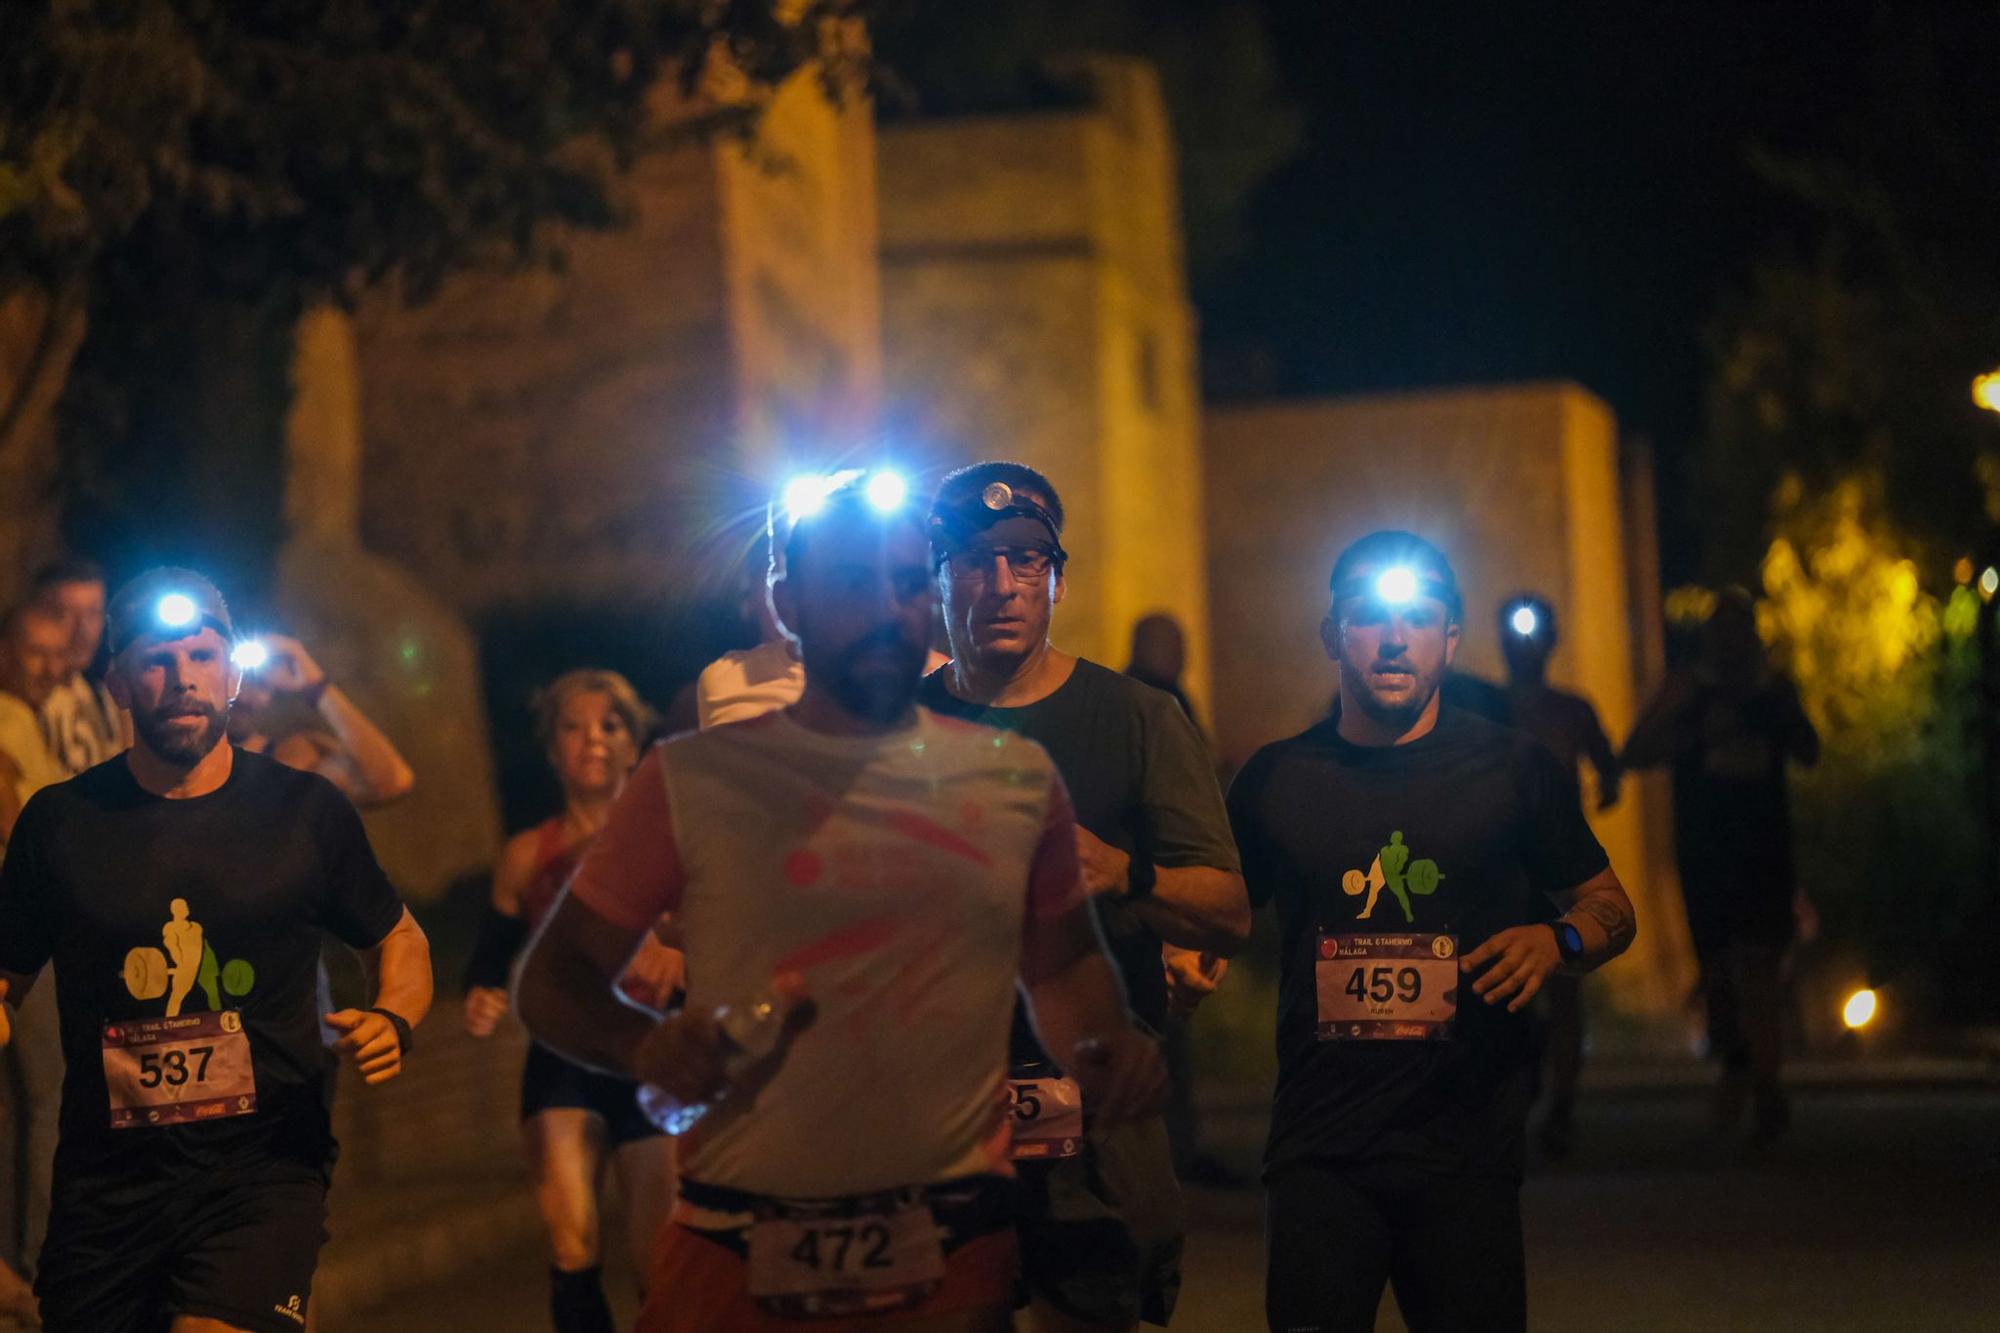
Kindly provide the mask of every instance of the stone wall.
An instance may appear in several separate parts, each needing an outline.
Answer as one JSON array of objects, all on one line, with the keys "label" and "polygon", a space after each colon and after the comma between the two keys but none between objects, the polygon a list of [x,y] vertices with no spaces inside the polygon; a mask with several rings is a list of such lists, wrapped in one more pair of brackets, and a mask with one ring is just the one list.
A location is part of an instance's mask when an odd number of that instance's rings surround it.
[{"label": "stone wall", "polygon": [[[1217,408],[1207,414],[1208,493],[1218,746],[1231,763],[1324,715],[1338,680],[1317,638],[1332,561],[1347,543],[1377,528],[1406,528],[1434,540],[1452,560],[1465,597],[1468,620],[1458,665],[1490,679],[1503,678],[1495,610],[1503,596],[1532,589],[1555,605],[1564,637],[1550,668],[1552,681],[1590,697],[1615,745],[1629,734],[1638,704],[1615,421],[1604,403],[1576,385],[1551,383]],[[1670,857],[1648,812],[1662,795],[1657,784],[1644,783],[1592,823],[1638,904],[1643,924],[1639,945],[1607,974],[1626,1008],[1657,1015],[1674,1011],[1689,976],[1685,932]]]},{"label": "stone wall", "polygon": [[867,105],[831,106],[810,71],[777,92],[755,140],[667,148],[643,156],[624,186],[630,224],[618,231],[564,236],[562,269],[463,277],[415,310],[384,295],[360,314],[366,454],[361,526],[368,545],[400,560],[463,612],[576,599],[666,599],[686,593],[691,554],[730,532],[782,473],[779,457],[857,430],[872,417],[880,366],[873,255],[872,129]]},{"label": "stone wall", "polygon": [[1124,665],[1132,622],[1152,610],[1172,611],[1189,631],[1191,694],[1205,703],[1208,688],[1207,599],[1193,318],[1182,275],[1173,148],[1154,75],[1136,61],[1093,61],[1094,105],[1073,111],[932,121],[884,129],[880,139],[885,394],[913,455],[939,468],[987,457],[1013,458],[1045,470],[1063,494],[1072,564],[1055,634],[1059,645],[1117,667]]}]

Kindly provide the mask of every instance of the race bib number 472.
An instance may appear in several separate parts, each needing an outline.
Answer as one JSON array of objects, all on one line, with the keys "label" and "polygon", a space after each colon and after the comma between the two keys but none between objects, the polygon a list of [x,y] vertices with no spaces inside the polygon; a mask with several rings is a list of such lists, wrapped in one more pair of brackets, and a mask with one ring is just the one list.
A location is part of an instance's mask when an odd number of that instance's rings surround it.
[{"label": "race bib number 472", "polygon": [[1449,935],[1413,933],[1368,935],[1321,933],[1316,961],[1318,1039],[1440,1040],[1449,1038],[1457,1004],[1460,976],[1456,937]]},{"label": "race bib number 472", "polygon": [[783,1318],[809,1319],[886,1314],[919,1306],[946,1276],[941,1233],[929,1203],[916,1202],[857,1209],[829,1209],[816,1217],[810,1210],[756,1220],[747,1241],[749,1293],[764,1312]]},{"label": "race bib number 472", "polygon": [[250,1046],[239,1011],[106,1023],[102,1032],[102,1061],[109,1097],[109,1125],[114,1129],[177,1124],[251,1114],[256,1110],[256,1086]]}]

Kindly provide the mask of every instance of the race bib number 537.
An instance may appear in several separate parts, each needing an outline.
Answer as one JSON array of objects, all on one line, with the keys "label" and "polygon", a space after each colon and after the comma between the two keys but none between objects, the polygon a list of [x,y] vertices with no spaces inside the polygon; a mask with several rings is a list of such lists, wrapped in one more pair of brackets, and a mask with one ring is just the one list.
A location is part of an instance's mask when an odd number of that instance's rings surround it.
[{"label": "race bib number 537", "polygon": [[250,1114],[256,1110],[256,1088],[250,1045],[238,1011],[106,1023],[102,1032],[102,1060],[109,1096],[109,1125],[113,1129],[176,1124]]},{"label": "race bib number 537", "polygon": [[1411,933],[1366,935],[1321,933],[1316,962],[1318,1036],[1321,1041],[1355,1039],[1436,1040],[1449,1038],[1457,1003],[1460,973],[1456,937],[1449,935]]}]

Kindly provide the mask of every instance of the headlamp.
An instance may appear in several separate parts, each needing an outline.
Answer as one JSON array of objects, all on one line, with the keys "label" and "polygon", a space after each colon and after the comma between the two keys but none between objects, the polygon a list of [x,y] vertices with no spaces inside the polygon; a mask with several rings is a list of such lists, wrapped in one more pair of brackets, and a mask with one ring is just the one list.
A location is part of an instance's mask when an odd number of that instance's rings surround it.
[{"label": "headlamp", "polygon": [[1398,566],[1383,571],[1375,578],[1374,591],[1377,598],[1389,605],[1402,605],[1414,600],[1418,592],[1418,580],[1414,571],[1406,567]]},{"label": "headlamp", "polygon": [[1539,627],[1539,617],[1532,606],[1523,605],[1514,609],[1509,618],[1509,625],[1514,633],[1524,638],[1533,637]]},{"label": "headlamp", "polygon": [[901,507],[908,495],[908,485],[900,473],[890,470],[878,470],[871,475],[865,485],[865,495],[871,506],[881,513],[890,513]]},{"label": "headlamp", "polygon": [[[834,493],[863,477],[863,469],[851,468],[823,474],[801,474],[788,481],[782,491],[782,502],[787,518],[794,523],[820,513]],[[863,493],[870,506],[879,513],[888,514],[902,506],[908,496],[908,484],[899,472],[884,468],[871,472],[862,487]]]},{"label": "headlamp", "polygon": [[231,651],[231,663],[241,672],[255,672],[264,667],[269,661],[270,653],[267,645],[261,640],[253,638],[239,641]]},{"label": "headlamp", "polygon": [[1398,564],[1344,578],[1332,584],[1331,593],[1335,603],[1358,598],[1368,599],[1382,607],[1399,612],[1421,598],[1430,598],[1442,602],[1455,620],[1460,610],[1459,592],[1454,582],[1413,566]]},{"label": "headlamp", "polygon": [[183,593],[174,592],[162,596],[155,605],[155,618],[161,626],[170,629],[184,629],[194,624],[199,619],[199,608],[193,599]]},{"label": "headlamp", "polygon": [[1017,493],[1007,482],[993,481],[979,492],[951,503],[940,500],[930,516],[930,528],[934,563],[941,564],[953,551],[969,543],[980,533],[1010,519],[1028,519],[1045,530],[1055,564],[1059,569],[1068,559],[1060,540],[1060,525],[1052,512],[1029,496]]},{"label": "headlamp", "polygon": [[228,644],[235,637],[225,599],[211,581],[196,571],[179,567],[158,567],[136,577],[119,588],[107,605],[105,641],[114,657],[123,653],[136,641],[150,636],[173,640],[197,634],[204,628],[211,628]]},{"label": "headlamp", "polygon": [[807,474],[793,478],[784,486],[782,500],[787,516],[794,522],[814,515],[824,507],[830,494],[838,483],[835,476],[816,474]]}]

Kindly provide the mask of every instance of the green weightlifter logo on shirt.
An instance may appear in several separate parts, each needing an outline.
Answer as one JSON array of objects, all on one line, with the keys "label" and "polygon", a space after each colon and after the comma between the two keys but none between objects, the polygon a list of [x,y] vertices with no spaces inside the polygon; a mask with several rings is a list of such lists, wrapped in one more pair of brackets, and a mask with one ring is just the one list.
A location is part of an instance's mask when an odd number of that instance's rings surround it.
[{"label": "green weightlifter logo on shirt", "polygon": [[131,949],[124,960],[123,978],[130,994],[141,1001],[167,997],[166,1018],[178,1017],[192,992],[199,987],[210,1011],[222,1010],[221,993],[237,998],[245,995],[254,987],[254,968],[247,960],[236,959],[222,965],[205,939],[202,925],[190,918],[187,900],[177,897],[170,902],[170,919],[162,928],[163,949],[142,946]]},{"label": "green weightlifter logo on shirt", "polygon": [[1434,860],[1424,859],[1410,862],[1410,848],[1403,843],[1401,831],[1393,831],[1388,844],[1380,849],[1366,874],[1359,870],[1348,870],[1341,879],[1342,890],[1348,897],[1358,897],[1367,892],[1366,902],[1356,919],[1366,920],[1372,916],[1382,889],[1387,887],[1401,908],[1407,923],[1415,922],[1410,899],[1412,895],[1428,896],[1434,893],[1444,877]]}]

